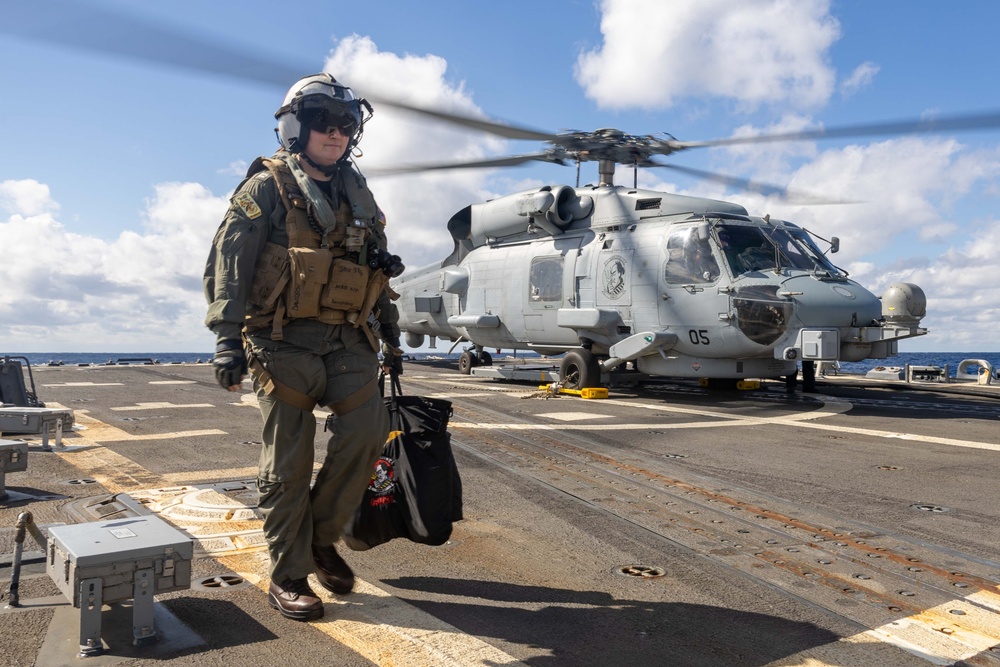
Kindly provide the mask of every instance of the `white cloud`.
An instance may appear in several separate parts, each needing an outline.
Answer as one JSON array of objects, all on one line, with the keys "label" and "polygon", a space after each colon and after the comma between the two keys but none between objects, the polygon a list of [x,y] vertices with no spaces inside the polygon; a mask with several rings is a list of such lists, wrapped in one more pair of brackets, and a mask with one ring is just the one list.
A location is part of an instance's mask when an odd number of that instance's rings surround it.
[{"label": "white cloud", "polygon": [[[452,215],[470,203],[482,201],[489,196],[486,185],[487,170],[453,170],[398,176],[369,175],[370,186],[387,217],[390,249],[400,255],[408,266],[420,266],[445,257],[452,250],[452,240],[446,225]],[[465,91],[462,83],[447,80],[447,63],[438,56],[399,55],[380,51],[370,38],[355,35],[341,40],[323,68],[364,95],[381,96],[418,107],[430,108],[455,115],[483,118],[483,114]],[[504,150],[505,142],[482,132],[461,129],[457,126],[414,113],[395,109],[377,102],[360,147],[364,155],[356,161],[363,171],[400,167],[408,165],[479,160]]]},{"label": "white cloud", "polygon": [[871,85],[880,68],[877,64],[870,62],[865,62],[858,66],[847,79],[841,82],[840,87],[840,92],[846,96],[852,95],[860,90]]},{"label": "white cloud", "polygon": [[[157,185],[155,197],[148,201],[143,233],[124,231],[113,242],[70,232],[52,215],[59,206],[49,198],[29,198],[24,206],[0,224],[0,247],[16,248],[0,266],[0,322],[0,348],[21,351],[196,351],[209,349],[213,338],[202,323],[206,306],[199,287],[211,239],[228,204],[226,197],[216,197],[196,183],[172,183]],[[30,189],[40,184],[20,180],[10,187]]]},{"label": "white cloud", "polygon": [[245,160],[237,160],[232,162],[225,168],[217,170],[219,174],[221,174],[241,178],[245,175],[249,165]]},{"label": "white cloud", "polygon": [[893,282],[901,281],[914,283],[921,287],[927,297],[927,316],[921,324],[931,331],[919,344],[922,349],[950,350],[971,352],[996,349],[996,332],[1000,322],[1000,289],[996,281],[995,249],[1000,246],[1000,219],[979,223],[971,237],[952,247],[932,260],[910,266],[903,264],[872,278],[875,287],[883,289]]},{"label": "white cloud", "polygon": [[24,215],[38,215],[45,212],[57,210],[58,206],[51,198],[49,187],[32,179],[24,180],[9,180],[0,182],[0,210],[12,213],[19,212]]},{"label": "white cloud", "polygon": [[824,104],[833,92],[835,74],[828,61],[827,50],[840,36],[840,25],[829,13],[829,1],[801,2],[787,0],[601,0],[603,44],[578,58],[576,77],[589,97],[605,108],[643,107],[650,108],[671,107],[678,98],[706,95],[731,100],[752,108],[764,103],[806,108]]}]

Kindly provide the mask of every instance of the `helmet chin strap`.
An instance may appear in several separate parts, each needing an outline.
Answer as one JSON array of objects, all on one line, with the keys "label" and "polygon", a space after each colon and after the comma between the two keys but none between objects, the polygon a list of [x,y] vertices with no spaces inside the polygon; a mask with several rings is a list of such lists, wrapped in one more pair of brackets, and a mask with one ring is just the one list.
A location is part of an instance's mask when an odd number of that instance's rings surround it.
[{"label": "helmet chin strap", "polygon": [[[332,165],[326,166],[322,166],[317,163],[308,156],[305,151],[297,153],[303,159],[311,166],[327,176],[332,177],[338,173],[341,161],[345,158],[342,157]],[[347,157],[345,150],[345,157]]]}]

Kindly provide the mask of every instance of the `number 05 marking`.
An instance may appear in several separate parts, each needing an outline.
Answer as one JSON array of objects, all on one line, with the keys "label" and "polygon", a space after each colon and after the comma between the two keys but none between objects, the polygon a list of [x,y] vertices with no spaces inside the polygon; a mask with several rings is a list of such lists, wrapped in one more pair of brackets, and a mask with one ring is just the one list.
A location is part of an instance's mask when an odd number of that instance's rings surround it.
[{"label": "number 05 marking", "polygon": [[710,345],[710,340],[707,334],[707,330],[693,330],[689,330],[689,338],[693,345]]}]

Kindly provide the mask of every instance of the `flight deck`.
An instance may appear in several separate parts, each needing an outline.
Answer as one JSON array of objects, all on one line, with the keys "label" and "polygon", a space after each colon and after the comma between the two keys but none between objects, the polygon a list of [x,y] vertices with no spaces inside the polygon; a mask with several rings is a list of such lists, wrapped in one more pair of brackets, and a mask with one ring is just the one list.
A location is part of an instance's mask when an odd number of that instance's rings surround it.
[{"label": "flight deck", "polygon": [[[224,393],[206,364],[34,368],[38,393],[48,408],[73,410],[74,422],[58,447],[43,448],[42,435],[2,435],[27,443],[27,466],[6,473],[7,499],[0,501],[0,590],[9,591],[18,517],[27,511],[44,534],[59,526],[155,517],[191,539],[190,588],[155,595],[156,641],[133,646],[131,603],[102,604],[103,655],[78,657],[80,614],[46,570],[45,548],[25,537],[16,608],[0,600],[0,651],[9,665],[272,664],[400,665],[811,665],[1000,665],[1000,390],[994,385],[890,382],[851,376],[818,377],[816,393],[787,392],[784,382],[764,382],[754,391],[720,391],[664,379],[611,389],[607,399],[591,400],[539,390],[539,383],[463,375],[442,360],[404,364],[403,392],[449,399],[455,408],[449,430],[463,480],[464,515],[447,544],[435,548],[399,540],[362,552],[340,549],[360,579],[353,595],[337,597],[318,588],[327,610],[321,622],[301,623],[282,618],[266,604],[267,560],[255,505],[260,419],[253,392]],[[317,468],[326,442],[320,425],[317,436]]]}]

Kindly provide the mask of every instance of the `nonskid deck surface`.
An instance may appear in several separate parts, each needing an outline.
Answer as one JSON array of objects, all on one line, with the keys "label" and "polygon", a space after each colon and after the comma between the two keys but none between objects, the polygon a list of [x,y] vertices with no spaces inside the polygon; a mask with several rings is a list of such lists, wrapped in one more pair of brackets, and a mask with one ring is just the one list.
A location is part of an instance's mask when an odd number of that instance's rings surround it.
[{"label": "nonskid deck surface", "polygon": [[[615,391],[605,400],[545,396],[536,385],[474,378],[437,363],[407,363],[402,381],[406,393],[448,398],[455,408],[450,431],[463,478],[465,515],[444,547],[429,547],[398,540],[363,553],[341,549],[360,577],[355,594],[339,598],[317,588],[327,604],[323,622],[286,621],[266,605],[267,562],[254,503],[260,420],[252,392],[231,394],[218,389],[208,365],[45,367],[35,370],[39,396],[49,405],[73,408],[78,428],[64,437],[65,452],[41,452],[40,437],[29,441],[29,470],[6,475],[9,498],[0,508],[0,576],[7,591],[16,517],[27,510],[41,526],[126,516],[130,498],[196,539],[191,590],[157,595],[157,644],[132,648],[128,607],[114,604],[103,612],[107,655],[75,658],[78,615],[46,575],[36,544],[27,539],[20,588],[21,608],[0,610],[0,650],[8,664],[221,664],[456,665],[902,665],[953,664],[1000,665],[1000,502],[995,489],[1000,470],[1000,395],[992,388],[901,386],[840,377],[819,380],[819,393],[786,395],[783,383],[767,383],[757,392],[713,392],[689,383],[663,382]],[[326,442],[320,425],[317,437],[317,466]]]}]

